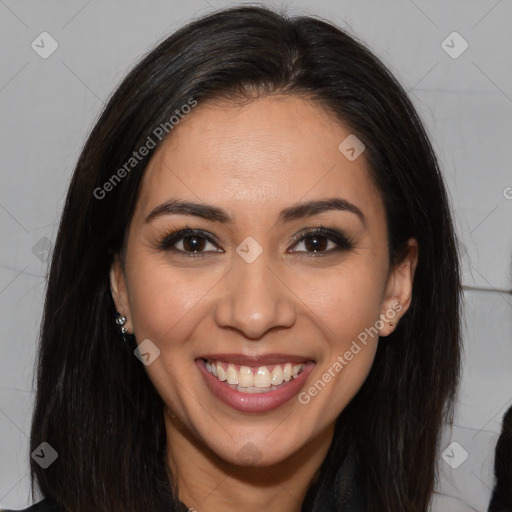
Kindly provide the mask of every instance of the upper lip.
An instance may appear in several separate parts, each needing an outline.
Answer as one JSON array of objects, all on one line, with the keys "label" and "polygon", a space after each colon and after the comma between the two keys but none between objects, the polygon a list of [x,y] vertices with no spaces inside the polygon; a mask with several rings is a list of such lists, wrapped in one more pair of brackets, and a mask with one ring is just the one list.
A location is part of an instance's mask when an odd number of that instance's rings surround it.
[{"label": "upper lip", "polygon": [[275,353],[255,355],[247,355],[232,353],[217,353],[213,354],[206,354],[198,357],[202,359],[221,361],[240,365],[251,366],[260,366],[285,363],[289,362],[294,363],[303,363],[311,360],[311,358],[298,355],[281,354]]}]

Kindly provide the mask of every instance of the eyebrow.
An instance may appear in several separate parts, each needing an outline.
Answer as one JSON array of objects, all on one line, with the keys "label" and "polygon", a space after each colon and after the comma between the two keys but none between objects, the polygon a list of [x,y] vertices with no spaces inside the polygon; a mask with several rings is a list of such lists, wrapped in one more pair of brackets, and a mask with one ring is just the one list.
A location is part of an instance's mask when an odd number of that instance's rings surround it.
[{"label": "eyebrow", "polygon": [[[228,224],[232,224],[233,220],[229,214],[224,210],[220,208],[202,203],[180,200],[169,200],[154,208],[145,219],[145,223],[151,222],[156,218],[166,215],[175,215],[196,216],[210,221]],[[362,211],[355,205],[342,198],[332,198],[323,200],[315,200],[307,202],[295,204],[282,210],[279,216],[279,222],[284,223],[299,219],[313,216],[328,211],[346,211],[355,214],[366,226],[366,219]]]}]

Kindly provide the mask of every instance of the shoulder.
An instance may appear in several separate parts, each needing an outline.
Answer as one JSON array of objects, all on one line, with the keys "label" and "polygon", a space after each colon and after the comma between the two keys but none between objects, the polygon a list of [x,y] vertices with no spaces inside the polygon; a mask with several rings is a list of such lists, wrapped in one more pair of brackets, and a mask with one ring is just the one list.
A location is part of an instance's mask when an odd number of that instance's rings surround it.
[{"label": "shoulder", "polygon": [[39,502],[30,506],[27,508],[19,510],[1,509],[0,508],[0,512],[57,512],[58,510],[53,500],[46,498]]}]

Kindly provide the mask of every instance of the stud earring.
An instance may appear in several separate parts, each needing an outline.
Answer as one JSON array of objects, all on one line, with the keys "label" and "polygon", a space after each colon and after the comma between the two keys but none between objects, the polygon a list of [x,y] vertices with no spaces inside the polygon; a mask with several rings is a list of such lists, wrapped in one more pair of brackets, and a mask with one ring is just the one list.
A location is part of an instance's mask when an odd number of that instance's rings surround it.
[{"label": "stud earring", "polygon": [[134,334],[129,333],[125,325],[127,319],[123,315],[118,312],[116,314],[115,321],[118,326],[124,342],[131,343],[135,340],[135,338]]},{"label": "stud earring", "polygon": [[123,335],[127,334],[127,330],[125,326],[124,326],[126,322],[126,317],[125,317],[119,313],[117,313],[116,316],[115,322],[120,326],[120,330]]}]

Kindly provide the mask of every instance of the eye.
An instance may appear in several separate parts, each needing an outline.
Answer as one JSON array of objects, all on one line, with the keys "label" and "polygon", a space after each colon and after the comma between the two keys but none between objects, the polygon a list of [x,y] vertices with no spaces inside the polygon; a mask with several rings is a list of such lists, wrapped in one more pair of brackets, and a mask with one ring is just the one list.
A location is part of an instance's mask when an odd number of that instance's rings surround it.
[{"label": "eye", "polygon": [[[217,243],[213,237],[207,233],[200,230],[186,227],[186,228],[171,232],[163,237],[158,244],[158,248],[162,250],[168,250],[188,256],[193,257],[212,252],[224,252],[217,247]],[[208,245],[212,246],[209,249]]]},{"label": "eye", "polygon": [[[353,248],[353,244],[349,237],[336,230],[323,227],[308,228],[292,238],[290,242],[294,242],[292,253],[304,253],[314,256],[328,255],[337,252],[349,250]],[[173,231],[167,234],[159,241],[158,246],[159,250],[168,250],[187,257],[201,257],[213,252],[220,253],[225,252],[217,246],[220,245],[215,238],[210,234],[201,230],[188,227]],[[296,249],[301,246],[304,249]]]},{"label": "eye", "polygon": [[293,250],[290,252],[302,252],[309,253],[313,255],[329,254],[346,250],[353,249],[353,244],[350,239],[339,231],[321,227],[318,228],[307,228],[306,232],[303,232],[293,237],[292,241],[295,242],[294,247],[301,246],[306,250]]}]

